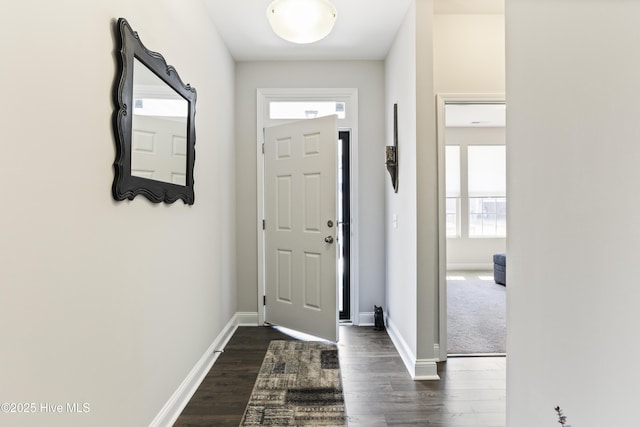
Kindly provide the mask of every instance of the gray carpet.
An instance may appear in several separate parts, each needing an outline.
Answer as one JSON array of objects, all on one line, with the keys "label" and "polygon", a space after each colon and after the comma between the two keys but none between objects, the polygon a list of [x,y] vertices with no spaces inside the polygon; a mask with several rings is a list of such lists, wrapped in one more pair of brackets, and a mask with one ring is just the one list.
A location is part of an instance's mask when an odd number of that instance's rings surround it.
[{"label": "gray carpet", "polygon": [[347,426],[346,416],[340,372],[337,346],[321,342],[283,341],[277,340],[270,343],[240,426],[270,425],[275,426]]},{"label": "gray carpet", "polygon": [[[487,276],[492,277],[493,272],[448,272],[447,289],[448,319],[448,346],[447,353],[454,354],[506,353],[506,287],[496,284],[491,280],[481,280],[478,276]],[[463,276],[465,280],[460,280]]]}]

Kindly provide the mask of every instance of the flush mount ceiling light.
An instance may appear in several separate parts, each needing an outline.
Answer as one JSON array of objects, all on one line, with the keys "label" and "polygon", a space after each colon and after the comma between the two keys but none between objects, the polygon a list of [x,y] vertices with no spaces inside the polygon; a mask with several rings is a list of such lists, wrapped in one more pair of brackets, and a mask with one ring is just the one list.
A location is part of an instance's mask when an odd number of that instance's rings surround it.
[{"label": "flush mount ceiling light", "polygon": [[335,7],[327,0],[274,0],[269,6],[266,11],[268,20],[273,30],[277,35],[285,40],[295,43],[302,44],[312,43],[322,39],[330,33],[338,16]]}]

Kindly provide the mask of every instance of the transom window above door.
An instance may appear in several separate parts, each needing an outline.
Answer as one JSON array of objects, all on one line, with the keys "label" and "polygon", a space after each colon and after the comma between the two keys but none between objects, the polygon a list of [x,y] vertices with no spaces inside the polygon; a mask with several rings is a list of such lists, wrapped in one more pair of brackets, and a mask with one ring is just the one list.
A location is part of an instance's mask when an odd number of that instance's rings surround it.
[{"label": "transom window above door", "polygon": [[333,101],[269,101],[269,119],[276,120],[304,119],[321,117],[336,114],[340,120],[346,118],[346,103]]}]

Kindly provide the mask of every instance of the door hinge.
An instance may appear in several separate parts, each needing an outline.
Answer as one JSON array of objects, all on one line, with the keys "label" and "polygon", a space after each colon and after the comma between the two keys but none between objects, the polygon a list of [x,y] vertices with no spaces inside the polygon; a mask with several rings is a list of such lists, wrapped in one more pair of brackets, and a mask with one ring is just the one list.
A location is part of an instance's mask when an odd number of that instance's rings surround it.
[{"label": "door hinge", "polygon": [[266,295],[264,295],[263,298],[263,305],[266,306]]},{"label": "door hinge", "polygon": [[265,230],[266,228],[266,220],[263,219],[262,222],[262,229]]}]

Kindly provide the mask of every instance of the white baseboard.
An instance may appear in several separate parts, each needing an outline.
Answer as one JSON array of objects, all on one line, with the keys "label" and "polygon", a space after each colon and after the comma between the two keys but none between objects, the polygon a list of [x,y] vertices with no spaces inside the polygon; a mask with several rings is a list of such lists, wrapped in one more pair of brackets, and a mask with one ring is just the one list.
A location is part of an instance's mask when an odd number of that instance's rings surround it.
[{"label": "white baseboard", "polygon": [[415,380],[439,380],[440,378],[437,372],[437,365],[435,360],[431,359],[416,359],[415,365],[414,374],[412,378]]},{"label": "white baseboard", "polygon": [[216,338],[180,385],[150,424],[150,427],[169,427],[173,425],[184,408],[188,403],[217,359],[220,354],[219,350],[225,349],[224,348],[236,330],[238,326],[257,326],[257,313],[236,313],[227,324]]},{"label": "white baseboard", "polygon": [[360,326],[373,326],[374,324],[374,313],[372,312],[361,312],[359,313],[358,314],[358,321],[357,325]]},{"label": "white baseboard", "polygon": [[492,271],[494,266],[493,263],[447,263],[447,271],[478,271],[476,270],[485,271]]},{"label": "white baseboard", "polygon": [[257,312],[238,312],[235,314],[236,322],[237,326],[259,326],[259,322],[258,319],[259,317]]},{"label": "white baseboard", "polygon": [[395,326],[391,318],[387,317],[387,331],[390,337],[401,357],[413,380],[439,380],[440,378],[437,373],[437,367],[436,360],[432,359],[417,359],[404,339]]}]

